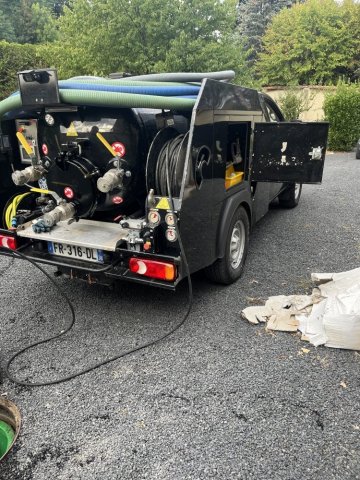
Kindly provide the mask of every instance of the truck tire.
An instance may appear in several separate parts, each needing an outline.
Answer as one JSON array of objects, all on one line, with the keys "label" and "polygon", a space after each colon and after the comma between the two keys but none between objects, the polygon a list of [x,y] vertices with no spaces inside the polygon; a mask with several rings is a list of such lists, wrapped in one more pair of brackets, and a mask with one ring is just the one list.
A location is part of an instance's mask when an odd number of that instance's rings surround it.
[{"label": "truck tire", "polygon": [[283,208],[288,208],[290,209],[295,207],[298,205],[301,195],[302,188],[302,184],[295,184],[295,183],[290,185],[278,196],[279,200],[279,205]]},{"label": "truck tire", "polygon": [[249,233],[250,227],[248,215],[243,207],[239,207],[234,214],[229,224],[226,241],[224,257],[218,259],[210,266],[205,269],[206,276],[211,280],[217,283],[228,285],[238,280],[242,273],[247,255],[249,239]]},{"label": "truck tire", "polygon": [[360,138],[357,144],[356,151],[356,159],[360,159]]}]

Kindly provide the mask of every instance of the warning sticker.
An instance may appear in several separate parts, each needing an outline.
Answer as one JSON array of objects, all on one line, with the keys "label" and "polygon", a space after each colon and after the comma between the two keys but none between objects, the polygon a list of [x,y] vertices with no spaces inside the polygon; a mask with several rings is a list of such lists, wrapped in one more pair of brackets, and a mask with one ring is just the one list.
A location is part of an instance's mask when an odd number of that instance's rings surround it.
[{"label": "warning sticker", "polygon": [[112,143],[111,147],[117,155],[117,156],[122,157],[125,155],[126,151],[124,144],[118,141],[113,143]]},{"label": "warning sticker", "polygon": [[78,134],[75,127],[73,121],[70,125],[70,126],[67,131],[66,136],[69,136],[74,137],[78,136]]},{"label": "warning sticker", "polygon": [[166,210],[170,209],[170,207],[168,199],[166,197],[162,197],[156,206],[156,208]]}]

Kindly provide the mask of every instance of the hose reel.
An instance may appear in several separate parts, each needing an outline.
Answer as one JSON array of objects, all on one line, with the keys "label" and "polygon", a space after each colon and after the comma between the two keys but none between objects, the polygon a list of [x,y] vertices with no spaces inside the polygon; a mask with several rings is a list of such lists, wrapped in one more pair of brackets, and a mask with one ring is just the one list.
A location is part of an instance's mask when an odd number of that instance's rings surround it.
[{"label": "hose reel", "polygon": [[179,196],[182,182],[188,143],[189,132],[181,133],[172,127],[168,127],[161,130],[154,139],[149,150],[147,165],[147,190],[154,189],[156,195],[168,196],[167,180],[166,176],[167,162],[169,167],[169,175],[171,195],[175,197]]}]

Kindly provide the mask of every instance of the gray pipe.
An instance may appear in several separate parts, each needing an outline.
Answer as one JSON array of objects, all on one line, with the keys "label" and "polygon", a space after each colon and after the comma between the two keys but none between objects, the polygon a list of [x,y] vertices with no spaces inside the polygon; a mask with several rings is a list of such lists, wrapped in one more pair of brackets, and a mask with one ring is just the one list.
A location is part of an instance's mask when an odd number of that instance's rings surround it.
[{"label": "gray pipe", "polygon": [[[162,82],[164,81],[177,82],[200,82],[202,79],[207,78],[217,80],[232,80],[235,76],[235,72],[231,70],[226,71],[215,72],[195,73],[168,73],[152,74],[127,77],[122,80],[127,81],[131,80],[140,81],[158,81]],[[110,78],[116,78],[116,74],[110,74]]]}]

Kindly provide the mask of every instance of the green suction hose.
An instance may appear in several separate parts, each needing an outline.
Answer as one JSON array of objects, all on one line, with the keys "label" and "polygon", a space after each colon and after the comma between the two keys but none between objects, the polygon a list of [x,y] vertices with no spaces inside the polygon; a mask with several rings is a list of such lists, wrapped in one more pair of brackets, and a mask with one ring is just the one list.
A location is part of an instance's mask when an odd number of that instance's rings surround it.
[{"label": "green suction hose", "polygon": [[195,100],[186,98],[166,97],[159,96],[109,92],[81,90],[70,90],[60,90],[60,97],[63,102],[78,105],[85,105],[111,107],[147,108],[164,109],[168,109],[191,110],[195,104]]},{"label": "green suction hose", "polygon": [[22,104],[21,99],[19,94],[8,97],[0,102],[0,119],[4,114],[13,110],[21,108]]},{"label": "green suction hose", "polygon": [[[62,102],[74,105],[129,108],[146,108],[161,109],[192,110],[195,104],[195,98],[182,98],[174,96],[163,96],[90,90],[72,89],[70,85],[79,82],[85,84],[101,85],[158,87],[165,86],[170,87],[183,86],[187,84],[183,82],[200,82],[205,78],[210,78],[225,81],[232,79],[236,74],[232,71],[225,71],[221,72],[195,73],[176,73],[154,74],[124,78],[113,79],[97,77],[75,77],[65,80],[59,82],[60,94],[60,98]],[[0,118],[10,111],[18,109],[22,107],[21,99],[19,94],[15,94],[0,102]],[[61,88],[62,85],[70,87],[69,89]]]},{"label": "green suction hose", "polygon": [[[73,89],[63,90],[60,89],[60,98],[62,102],[74,105],[82,105],[106,107],[135,108],[171,109],[186,110],[191,110],[195,103],[195,99],[134,94],[97,91],[79,90],[71,90]],[[0,119],[4,114],[13,110],[21,108],[22,104],[20,95],[16,94],[7,98],[0,102]]]}]

